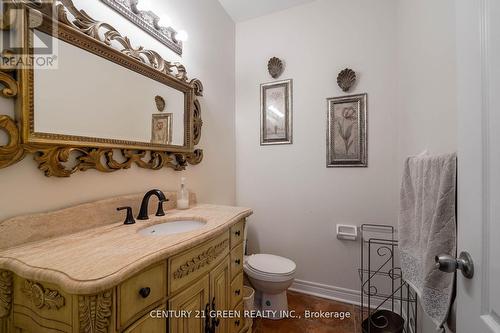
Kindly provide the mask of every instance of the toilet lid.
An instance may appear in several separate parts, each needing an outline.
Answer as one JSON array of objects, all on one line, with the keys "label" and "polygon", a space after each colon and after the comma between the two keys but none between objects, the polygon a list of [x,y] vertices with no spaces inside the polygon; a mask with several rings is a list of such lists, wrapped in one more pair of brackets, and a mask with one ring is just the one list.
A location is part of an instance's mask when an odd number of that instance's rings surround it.
[{"label": "toilet lid", "polygon": [[290,274],[296,270],[296,264],[292,260],[282,257],[274,255],[268,254],[257,254],[249,256],[247,263],[250,267],[258,271],[269,274]]}]

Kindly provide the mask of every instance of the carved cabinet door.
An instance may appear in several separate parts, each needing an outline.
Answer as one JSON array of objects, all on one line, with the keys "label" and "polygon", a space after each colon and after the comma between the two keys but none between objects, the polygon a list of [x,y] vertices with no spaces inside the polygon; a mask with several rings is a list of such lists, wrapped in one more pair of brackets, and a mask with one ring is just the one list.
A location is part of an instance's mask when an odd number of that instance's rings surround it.
[{"label": "carved cabinet door", "polygon": [[[230,261],[228,256],[210,273],[211,304],[211,308],[213,306],[214,310],[219,311],[230,310]],[[223,318],[219,318],[219,324],[216,329],[216,333],[228,333],[228,320]]]},{"label": "carved cabinet door", "polygon": [[206,306],[209,302],[210,282],[208,275],[203,278],[169,300],[169,310],[173,312],[170,319],[169,317],[169,333],[204,333],[205,319],[202,311],[204,311]]},{"label": "carved cabinet door", "polygon": [[166,332],[166,328],[167,326],[165,318],[153,318],[148,314],[128,328],[124,333],[162,333]]}]

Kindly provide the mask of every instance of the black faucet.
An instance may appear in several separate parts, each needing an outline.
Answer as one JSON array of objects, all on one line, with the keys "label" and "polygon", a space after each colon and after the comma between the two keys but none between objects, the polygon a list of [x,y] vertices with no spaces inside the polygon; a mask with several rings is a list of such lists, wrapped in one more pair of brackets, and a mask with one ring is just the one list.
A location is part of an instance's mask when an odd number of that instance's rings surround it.
[{"label": "black faucet", "polygon": [[165,214],[163,210],[163,202],[168,201],[163,192],[157,189],[153,189],[153,190],[148,191],[145,195],[142,201],[139,214],[137,217],[138,220],[145,220],[149,219],[148,214],[148,206],[150,197],[154,195],[158,197],[159,201],[157,211],[155,215],[158,216],[164,216]]},{"label": "black faucet", "polygon": [[125,210],[126,208],[127,212],[126,219],[125,218],[124,224],[128,225],[136,223],[133,217],[132,208],[130,207],[120,207],[116,209],[118,210],[117,211]]}]

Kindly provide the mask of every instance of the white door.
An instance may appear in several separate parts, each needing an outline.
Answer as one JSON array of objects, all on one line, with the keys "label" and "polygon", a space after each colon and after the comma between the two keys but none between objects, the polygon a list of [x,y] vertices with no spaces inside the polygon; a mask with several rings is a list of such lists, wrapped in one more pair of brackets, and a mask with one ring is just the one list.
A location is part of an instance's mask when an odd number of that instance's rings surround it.
[{"label": "white door", "polygon": [[470,280],[457,273],[457,333],[500,333],[500,18],[500,0],[456,0],[457,24],[457,56],[458,115],[458,252],[465,251],[470,253],[474,261],[475,275]]}]

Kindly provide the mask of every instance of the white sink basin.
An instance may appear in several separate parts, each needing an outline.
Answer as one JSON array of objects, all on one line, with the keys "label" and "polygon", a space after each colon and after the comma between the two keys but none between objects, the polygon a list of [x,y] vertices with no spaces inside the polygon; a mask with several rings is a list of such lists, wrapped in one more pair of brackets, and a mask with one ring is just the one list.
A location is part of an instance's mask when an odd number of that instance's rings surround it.
[{"label": "white sink basin", "polygon": [[139,230],[138,234],[151,236],[160,235],[169,235],[187,232],[195,230],[203,227],[206,223],[201,221],[189,220],[181,220],[177,221],[171,221],[160,224],[155,225]]}]

